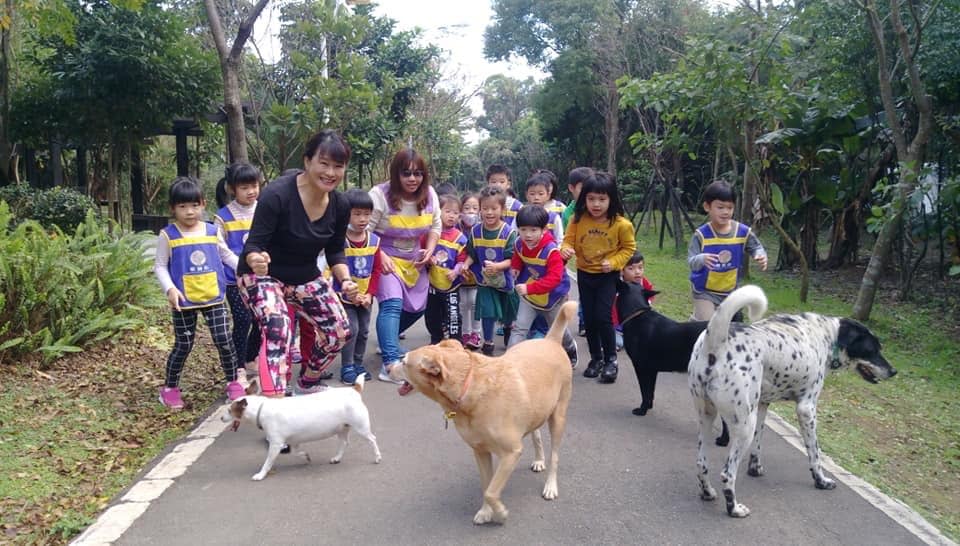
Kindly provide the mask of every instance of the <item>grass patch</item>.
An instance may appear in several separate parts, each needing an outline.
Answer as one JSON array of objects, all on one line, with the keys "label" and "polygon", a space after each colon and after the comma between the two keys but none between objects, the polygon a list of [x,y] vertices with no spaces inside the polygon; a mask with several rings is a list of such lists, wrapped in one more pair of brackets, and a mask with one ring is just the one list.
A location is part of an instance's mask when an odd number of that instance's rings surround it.
[{"label": "grass patch", "polygon": [[187,406],[182,412],[163,412],[157,400],[158,387],[163,383],[165,361],[173,339],[168,313],[160,308],[150,312],[152,325],[117,342],[100,344],[58,360],[41,373],[35,361],[0,363],[3,381],[0,391],[0,476],[0,543],[27,544],[64,544],[81,532],[167,445],[185,435],[223,392],[223,379],[215,349],[204,326],[198,329],[198,340],[185,368],[181,385]]},{"label": "grass patch", "polygon": [[[920,304],[892,300],[892,285],[883,284],[868,324],[881,340],[885,356],[900,372],[894,379],[873,386],[851,372],[829,373],[819,405],[818,435],[823,451],[844,467],[913,508],[954,540],[960,539],[960,418],[960,402],[955,394],[960,391],[960,329],[955,316],[944,315],[935,297]],[[763,287],[769,300],[769,313],[810,311],[835,316],[849,316],[862,274],[860,268],[837,272],[814,272],[811,277],[809,302],[799,302],[799,275],[783,272],[760,272],[754,267],[748,282]],[[685,247],[677,252],[667,240],[664,251],[657,248],[657,234],[643,226],[638,234],[638,246],[646,257],[646,275],[662,293],[655,299],[658,310],[676,320],[687,320],[692,312]],[[794,404],[774,404],[772,409],[795,425]],[[775,264],[775,243],[772,247],[770,263]]]}]

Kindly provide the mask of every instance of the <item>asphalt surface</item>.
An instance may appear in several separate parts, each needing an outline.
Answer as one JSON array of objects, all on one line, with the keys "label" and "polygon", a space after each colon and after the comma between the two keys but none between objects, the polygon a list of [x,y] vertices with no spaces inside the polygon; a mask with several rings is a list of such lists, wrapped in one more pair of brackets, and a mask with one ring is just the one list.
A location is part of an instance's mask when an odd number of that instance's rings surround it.
[{"label": "asphalt surface", "polygon": [[[531,473],[532,445],[526,439],[524,454],[502,497],[510,513],[506,524],[475,526],[471,519],[482,503],[478,473],[472,455],[452,425],[446,429],[439,406],[417,393],[401,398],[394,384],[371,381],[363,394],[384,460],[374,465],[371,447],[355,434],[340,465],[327,463],[336,450],[335,438],[306,444],[312,464],[295,455],[281,455],[272,473],[263,482],[250,481],[263,462],[266,450],[262,432],[246,423],[236,432],[220,431],[219,420],[203,454],[167,487],[114,543],[123,545],[384,544],[868,544],[923,544],[920,539],[842,482],[832,491],[815,490],[804,455],[772,431],[763,436],[765,476],[756,479],[740,472],[737,497],[753,511],[746,520],[727,517],[723,500],[700,501],[696,476],[696,420],[683,374],[660,374],[655,408],[642,418],[629,411],[639,404],[639,391],[630,362],[622,352],[619,382],[607,386],[581,376],[587,356],[585,339],[577,337],[582,361],[574,377],[574,390],[560,456],[559,499],[545,502],[540,495],[546,474]],[[726,449],[713,447],[710,452],[710,474],[716,487]],[[428,342],[421,320],[403,342],[409,348]],[[379,361],[372,338],[366,360],[375,377]],[[777,406],[788,422],[795,422],[790,405]]]}]

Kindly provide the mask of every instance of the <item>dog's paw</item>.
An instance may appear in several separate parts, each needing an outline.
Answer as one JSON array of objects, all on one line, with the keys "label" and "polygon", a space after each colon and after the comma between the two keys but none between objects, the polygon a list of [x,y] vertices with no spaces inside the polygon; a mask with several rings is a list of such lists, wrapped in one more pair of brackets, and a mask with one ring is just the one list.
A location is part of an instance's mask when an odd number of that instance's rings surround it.
[{"label": "dog's paw", "polygon": [[330,459],[330,464],[338,464],[341,462],[342,458],[339,456],[335,456]]},{"label": "dog's paw", "polygon": [[733,508],[728,508],[728,515],[732,517],[739,518],[744,518],[750,515],[750,509],[744,505],[739,503],[737,503],[731,507]]},{"label": "dog's paw", "polygon": [[546,469],[546,465],[544,460],[534,460],[530,467],[533,472],[541,472]]},{"label": "dog's paw", "polygon": [[764,475],[764,469],[762,465],[759,461],[759,458],[751,454],[747,472],[749,476],[758,477]]},{"label": "dog's paw", "polygon": [[820,479],[815,478],[815,485],[817,489],[828,490],[835,489],[836,485],[835,481],[829,478],[823,477]]},{"label": "dog's paw", "polygon": [[476,513],[473,519],[473,524],[479,525],[487,523],[492,521],[493,515],[493,510],[488,504],[484,504],[480,510]]},{"label": "dog's paw", "polygon": [[542,492],[542,497],[546,500],[555,500],[558,496],[558,487],[556,483],[551,483],[546,483]]},{"label": "dog's paw", "polygon": [[717,446],[724,447],[728,446],[729,442],[729,435],[721,435],[715,439],[715,443]]},{"label": "dog's paw", "polygon": [[262,480],[266,477],[267,473],[265,472],[258,472],[257,474],[253,475],[251,479],[254,481],[260,481]]},{"label": "dog's paw", "polygon": [[382,459],[382,457],[378,454],[375,458],[375,464],[380,464]]},{"label": "dog's paw", "polygon": [[717,492],[712,486],[708,486],[701,489],[700,498],[705,501],[714,501],[717,497]]}]

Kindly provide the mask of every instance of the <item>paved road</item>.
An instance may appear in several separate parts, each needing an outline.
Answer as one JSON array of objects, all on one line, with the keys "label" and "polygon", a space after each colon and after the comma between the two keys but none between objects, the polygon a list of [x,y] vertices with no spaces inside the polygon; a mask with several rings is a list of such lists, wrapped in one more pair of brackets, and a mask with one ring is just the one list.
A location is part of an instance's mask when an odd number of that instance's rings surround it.
[{"label": "paved road", "polygon": [[[696,426],[684,375],[661,375],[656,406],[646,417],[634,417],[629,410],[638,403],[639,391],[628,361],[618,383],[604,386],[575,373],[574,392],[561,456],[558,499],[546,502],[539,496],[545,476],[528,471],[533,451],[529,443],[502,497],[511,514],[505,525],[474,526],[471,520],[481,501],[478,473],[471,454],[452,426],[446,430],[439,407],[420,394],[399,398],[394,385],[373,381],[364,394],[383,456],[382,464],[373,464],[369,444],[355,437],[339,466],[326,463],[335,451],[335,439],[306,444],[315,461],[311,465],[292,455],[282,456],[268,479],[255,483],[249,479],[261,466],[266,448],[260,430],[244,424],[238,432],[223,432],[220,422],[210,420],[174,450],[190,460],[192,452],[203,452],[184,472],[172,456],[161,460],[144,481],[126,493],[124,500],[146,500],[163,491],[153,502],[119,502],[77,543],[90,544],[113,540],[125,526],[114,529],[111,522],[126,513],[143,513],[114,543],[123,545],[398,544],[895,544],[950,543],[935,532],[922,540],[843,483],[834,491],[815,490],[803,454],[777,434],[764,435],[766,477],[750,478],[743,471],[738,485],[739,498],[753,510],[751,516],[739,521],[726,516],[723,501],[703,502],[698,497],[695,464]],[[418,324],[405,342],[410,347],[426,342],[426,331]],[[713,479],[717,480],[724,450],[713,448],[710,454]]]}]

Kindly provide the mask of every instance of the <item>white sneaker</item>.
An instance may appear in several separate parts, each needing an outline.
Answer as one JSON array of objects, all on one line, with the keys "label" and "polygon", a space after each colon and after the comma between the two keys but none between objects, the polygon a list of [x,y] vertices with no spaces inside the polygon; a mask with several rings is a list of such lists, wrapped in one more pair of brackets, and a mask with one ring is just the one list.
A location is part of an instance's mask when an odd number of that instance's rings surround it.
[{"label": "white sneaker", "polygon": [[397,365],[401,365],[400,361],[396,361],[389,364],[382,365],[379,373],[378,378],[380,381],[402,385],[403,381],[394,379],[389,375],[389,371],[390,367]]}]

